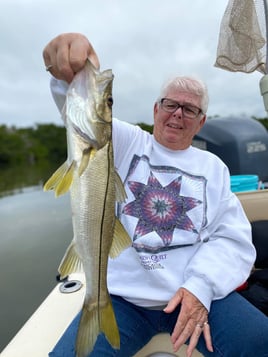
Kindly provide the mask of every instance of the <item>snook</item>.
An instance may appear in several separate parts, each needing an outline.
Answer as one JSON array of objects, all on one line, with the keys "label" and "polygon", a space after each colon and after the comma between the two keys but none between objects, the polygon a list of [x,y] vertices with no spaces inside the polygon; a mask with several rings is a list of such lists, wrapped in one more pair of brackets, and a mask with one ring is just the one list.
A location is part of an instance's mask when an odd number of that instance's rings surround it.
[{"label": "snook", "polygon": [[116,321],[107,287],[107,272],[108,256],[115,258],[122,250],[131,245],[131,240],[121,224],[115,216],[115,202],[125,200],[125,194],[124,187],[114,167],[112,139],[112,86],[113,76],[110,70],[99,72],[89,61],[83,70],[76,75],[68,90],[63,115],[67,131],[68,159],[52,176],[45,185],[44,190],[54,189],[57,197],[70,189],[71,199],[73,230],[74,237],[63,258],[59,268],[62,277],[80,269],[81,261],[86,279],[86,292],[76,343],[76,352],[78,357],[87,356],[92,350],[99,332],[103,332],[111,345],[115,348],[120,348],[120,339]]}]

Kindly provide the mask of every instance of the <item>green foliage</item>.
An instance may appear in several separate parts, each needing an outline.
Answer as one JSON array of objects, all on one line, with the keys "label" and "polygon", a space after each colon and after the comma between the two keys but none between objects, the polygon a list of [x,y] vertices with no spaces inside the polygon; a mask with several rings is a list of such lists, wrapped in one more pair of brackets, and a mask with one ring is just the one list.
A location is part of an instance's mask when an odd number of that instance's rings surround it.
[{"label": "green foliage", "polygon": [[4,125],[0,125],[0,164],[14,164],[22,160],[24,155],[24,145],[23,140],[14,127],[8,128]]},{"label": "green foliage", "polygon": [[137,125],[141,127],[143,130],[147,131],[152,134],[153,132],[153,125],[151,125],[144,123],[137,123]]},{"label": "green foliage", "polygon": [[[34,127],[26,128],[7,127],[6,125],[0,125],[0,166],[10,167],[15,165],[38,164],[48,162],[51,166],[58,165],[65,161],[67,149],[66,138],[66,131],[64,127],[53,124],[39,124]],[[137,123],[138,126],[152,134],[153,130],[153,126],[145,123]],[[252,117],[262,123],[268,131],[268,118],[260,118]]]},{"label": "green foliage", "polygon": [[10,166],[24,164],[35,164],[44,161],[50,161],[54,163],[61,163],[66,157],[66,137],[65,128],[51,124],[40,124],[33,128],[22,128],[8,127],[4,125],[0,126],[0,166]]},{"label": "green foliage", "polygon": [[64,127],[53,125],[55,124],[49,124],[45,125],[38,125],[33,133],[33,141],[37,144],[33,148],[34,151],[33,154],[40,159],[48,159],[51,161],[56,162],[63,161],[66,157],[67,146],[66,141],[66,131]]},{"label": "green foliage", "polygon": [[253,119],[256,119],[258,121],[268,130],[268,118],[267,117],[263,118],[259,118],[253,117]]}]

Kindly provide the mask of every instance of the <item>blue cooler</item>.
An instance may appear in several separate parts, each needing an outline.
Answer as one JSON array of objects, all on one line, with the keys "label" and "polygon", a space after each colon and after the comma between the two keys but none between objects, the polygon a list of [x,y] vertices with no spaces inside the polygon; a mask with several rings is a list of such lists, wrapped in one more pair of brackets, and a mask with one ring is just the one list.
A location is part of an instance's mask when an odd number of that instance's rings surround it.
[{"label": "blue cooler", "polygon": [[252,191],[254,191],[258,189],[258,185],[259,179],[258,175],[235,175],[231,176],[231,188],[232,192]]}]

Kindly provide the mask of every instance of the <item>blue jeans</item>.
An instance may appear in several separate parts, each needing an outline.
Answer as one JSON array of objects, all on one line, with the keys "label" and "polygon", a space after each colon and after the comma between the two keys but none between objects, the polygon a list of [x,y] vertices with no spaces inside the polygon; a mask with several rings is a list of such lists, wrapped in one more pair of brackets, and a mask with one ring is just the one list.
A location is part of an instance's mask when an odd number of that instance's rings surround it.
[{"label": "blue jeans", "polygon": [[[209,322],[211,330],[214,352],[212,353],[206,349],[205,342],[201,335],[197,348],[204,356],[245,357],[263,357],[268,356],[268,317],[267,317],[236,292],[234,292],[225,298],[212,303],[209,315]],[[156,333],[165,332],[171,334],[177,319],[179,311],[179,306],[173,313],[168,314],[160,310],[152,310],[136,306],[117,296],[112,296],[113,307],[115,312],[120,333],[120,337],[121,345],[120,350],[113,350],[103,334],[99,335],[93,351],[90,355],[92,357],[109,356],[124,357],[131,357],[145,345]],[[52,357],[75,357],[75,353],[74,348],[77,330],[80,317],[80,312],[70,325],[49,356]]]}]

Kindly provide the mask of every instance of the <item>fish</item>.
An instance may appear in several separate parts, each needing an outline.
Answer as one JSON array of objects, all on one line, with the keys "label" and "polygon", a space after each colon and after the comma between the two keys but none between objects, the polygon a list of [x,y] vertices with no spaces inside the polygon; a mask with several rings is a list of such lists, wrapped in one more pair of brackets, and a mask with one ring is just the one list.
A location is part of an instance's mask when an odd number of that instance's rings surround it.
[{"label": "fish", "polygon": [[69,191],[70,195],[72,215],[73,239],[70,245],[67,249],[58,269],[61,279],[74,272],[84,270],[86,289],[76,341],[76,357],[85,357],[93,350],[98,334],[102,331],[113,348],[120,349],[120,337],[116,320],[107,286],[107,275],[108,257],[115,258],[124,250],[131,245],[131,239],[123,226],[114,213],[116,202],[123,202],[126,198],[124,186],[119,175],[115,169],[112,138],[112,91],[113,75],[112,70],[100,71],[88,60],[84,68],[76,74],[67,91],[65,104],[62,113],[67,135],[67,160],[51,177],[44,186],[44,190],[54,190],[57,197]]}]

